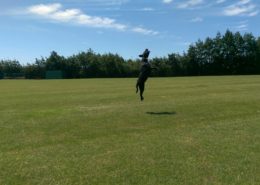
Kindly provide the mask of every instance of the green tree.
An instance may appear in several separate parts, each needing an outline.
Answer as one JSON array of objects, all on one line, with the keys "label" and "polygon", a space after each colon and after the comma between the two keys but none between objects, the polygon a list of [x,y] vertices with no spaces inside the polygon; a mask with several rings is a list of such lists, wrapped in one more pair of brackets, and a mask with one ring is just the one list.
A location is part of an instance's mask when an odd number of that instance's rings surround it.
[{"label": "green tree", "polygon": [[59,54],[55,51],[52,51],[50,55],[46,60],[46,69],[49,70],[64,70],[65,68],[65,58],[63,56],[57,55]]},{"label": "green tree", "polygon": [[256,65],[257,67],[256,66],[257,70],[257,73],[260,74],[260,37],[258,37],[257,42],[257,52]]},{"label": "green tree", "polygon": [[151,60],[152,66],[153,66],[157,69],[155,70],[153,70],[152,73],[153,76],[159,76],[161,77],[172,76],[172,71],[171,66],[170,66],[167,58],[159,58],[157,57]]},{"label": "green tree", "polygon": [[34,64],[28,64],[24,67],[25,77],[29,79],[43,79],[45,78],[46,68],[46,62],[44,58],[40,58],[42,59],[36,59]]},{"label": "green tree", "polygon": [[65,65],[66,63],[64,71],[65,78],[80,78],[80,73],[81,69],[80,62],[77,56],[73,55],[74,56],[69,57],[66,59],[65,60]]},{"label": "green tree", "polygon": [[2,72],[2,73],[6,74],[4,75],[10,78],[14,78],[18,77],[23,76],[23,68],[21,64],[20,65],[19,61],[15,60],[2,60],[0,65],[2,69],[1,68]]},{"label": "green tree", "polygon": [[184,74],[183,69],[182,61],[181,58],[183,57],[178,54],[172,53],[174,54],[169,54],[168,57],[167,63],[170,67],[170,71],[171,69],[170,74],[172,76],[182,76]]},{"label": "green tree", "polygon": [[109,54],[105,54],[101,56],[101,59],[103,68],[102,73],[105,75],[103,76],[112,77],[124,77],[126,72],[125,62],[123,58],[116,54],[115,55],[110,53]]},{"label": "green tree", "polygon": [[243,36],[244,42],[244,53],[246,65],[244,66],[245,74],[256,74],[257,72],[257,63],[258,63],[257,59],[257,55],[258,49],[257,42],[255,38],[252,34],[248,34],[248,33]]},{"label": "green tree", "polygon": [[199,63],[198,59],[199,60],[197,56],[197,51],[196,46],[192,45],[190,45],[190,46],[187,53],[187,61],[188,59],[187,68],[187,74],[190,75],[199,75],[200,73],[200,68]]}]

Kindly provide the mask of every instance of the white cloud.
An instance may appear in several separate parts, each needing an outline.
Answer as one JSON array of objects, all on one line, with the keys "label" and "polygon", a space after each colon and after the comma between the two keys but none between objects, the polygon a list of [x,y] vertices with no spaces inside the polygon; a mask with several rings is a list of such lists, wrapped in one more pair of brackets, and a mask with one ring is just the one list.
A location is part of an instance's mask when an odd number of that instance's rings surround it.
[{"label": "white cloud", "polygon": [[[78,0],[78,2],[85,3],[85,1],[87,1],[88,4],[96,5],[101,6],[121,6],[121,5],[126,3],[130,1],[129,0]],[[75,3],[76,0],[69,0],[74,3]]]},{"label": "white cloud", "polygon": [[204,3],[204,0],[188,0],[188,1],[181,3],[178,5],[178,8],[183,8],[181,9],[189,8],[193,8],[193,7],[201,4]]},{"label": "white cloud", "polygon": [[69,10],[62,11],[58,11],[52,14],[52,18],[57,20],[60,21],[69,21],[78,17],[76,16],[80,16],[81,13],[80,10],[76,9],[67,9]]},{"label": "white cloud", "polygon": [[[156,35],[159,33],[158,32],[151,30],[143,28],[135,27],[137,28],[132,28],[129,26],[124,24],[118,23],[115,19],[107,18],[109,17],[91,16],[86,14],[81,11],[82,10],[76,9],[64,9],[61,4],[57,3],[53,4],[44,4],[34,5],[27,8],[26,11],[27,14],[34,15],[45,19],[59,22],[63,22],[85,26],[91,27],[106,28],[110,28],[122,31],[126,31],[129,30],[136,33],[140,33],[146,35]],[[123,2],[121,1],[115,0],[114,3]],[[149,11],[151,11],[150,8]]]},{"label": "white cloud", "polygon": [[155,31],[146,29],[141,27],[136,27],[132,29],[133,32],[140,33],[147,35],[158,35],[159,33]]},{"label": "white cloud", "polygon": [[168,4],[172,2],[174,0],[163,0],[163,3]]},{"label": "white cloud", "polygon": [[154,9],[149,7],[148,7],[141,9],[141,11],[154,11]]},{"label": "white cloud", "polygon": [[78,9],[62,9],[62,5],[57,3],[55,4],[43,4],[31,6],[27,9],[27,13],[39,16],[48,19],[60,22],[68,22],[92,27],[111,28],[123,31],[125,30],[127,26],[122,24],[116,23],[115,19],[111,19],[106,17],[100,17],[90,16],[83,13]]},{"label": "white cloud", "polygon": [[224,8],[223,15],[228,16],[256,16],[258,13],[258,11],[255,4],[251,3],[251,0],[238,0],[240,1]]},{"label": "white cloud", "polygon": [[250,16],[250,17],[258,15],[259,11],[258,10],[253,12],[252,12],[247,15]]},{"label": "white cloud", "polygon": [[248,20],[244,21],[242,21],[237,23],[233,28],[234,31],[239,31],[240,32],[249,30],[248,29]]},{"label": "white cloud", "polygon": [[217,0],[216,3],[219,4],[226,2],[226,0]]},{"label": "white cloud", "polygon": [[251,0],[240,0],[237,4],[243,5],[246,4],[250,3]]},{"label": "white cloud", "polygon": [[61,4],[55,3],[56,4],[51,4],[47,5],[41,4],[29,7],[28,10],[29,14],[30,13],[41,15],[47,15],[53,13],[57,11],[61,8]]},{"label": "white cloud", "polygon": [[239,31],[244,31],[248,30],[248,25],[246,24],[242,24],[235,27],[235,29]]},{"label": "white cloud", "polygon": [[200,17],[196,17],[192,19],[191,18],[191,22],[202,22],[203,20],[204,19]]}]

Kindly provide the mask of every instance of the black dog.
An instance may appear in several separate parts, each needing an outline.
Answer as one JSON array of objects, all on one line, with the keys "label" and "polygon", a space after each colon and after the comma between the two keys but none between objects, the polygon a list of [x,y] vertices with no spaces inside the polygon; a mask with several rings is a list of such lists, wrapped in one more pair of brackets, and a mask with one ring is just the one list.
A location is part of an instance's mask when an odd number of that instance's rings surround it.
[{"label": "black dog", "polygon": [[150,52],[148,49],[144,49],[146,50],[143,52],[144,53],[138,56],[142,58],[142,64],[140,72],[136,85],[136,93],[138,93],[138,87],[140,91],[140,97],[142,102],[144,99],[143,94],[145,87],[145,83],[149,76],[151,72],[152,68],[149,62],[148,63],[148,59]]}]

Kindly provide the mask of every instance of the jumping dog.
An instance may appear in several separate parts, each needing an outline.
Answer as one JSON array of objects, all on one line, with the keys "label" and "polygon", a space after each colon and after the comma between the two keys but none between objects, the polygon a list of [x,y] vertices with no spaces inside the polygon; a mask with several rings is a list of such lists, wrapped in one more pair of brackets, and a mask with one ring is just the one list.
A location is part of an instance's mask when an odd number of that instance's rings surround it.
[{"label": "jumping dog", "polygon": [[148,59],[150,52],[148,49],[144,49],[146,50],[141,54],[138,56],[142,58],[142,63],[140,72],[136,85],[136,93],[138,93],[138,88],[140,91],[140,98],[142,102],[144,99],[143,94],[145,87],[145,83],[148,78],[150,75],[152,68],[149,62],[148,63]]}]

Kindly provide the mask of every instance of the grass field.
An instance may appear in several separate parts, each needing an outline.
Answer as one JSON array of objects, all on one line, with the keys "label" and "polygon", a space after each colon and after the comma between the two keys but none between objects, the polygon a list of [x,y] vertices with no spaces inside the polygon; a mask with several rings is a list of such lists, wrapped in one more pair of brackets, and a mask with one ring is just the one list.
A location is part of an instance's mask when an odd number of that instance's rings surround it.
[{"label": "grass field", "polygon": [[168,185],[195,184],[260,185],[260,76],[229,76],[227,77],[195,77],[173,78],[150,78],[147,83],[144,102],[140,102],[134,87],[136,79],[94,79],[72,80],[0,80],[0,185],[7,185],[97,185]]}]

